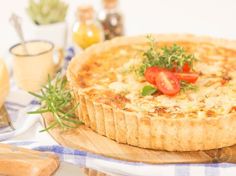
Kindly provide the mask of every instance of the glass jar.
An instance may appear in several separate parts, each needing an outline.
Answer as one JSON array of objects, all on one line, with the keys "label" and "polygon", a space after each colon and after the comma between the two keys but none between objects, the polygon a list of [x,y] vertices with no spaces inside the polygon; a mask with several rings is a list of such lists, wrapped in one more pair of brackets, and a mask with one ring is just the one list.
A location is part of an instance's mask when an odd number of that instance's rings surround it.
[{"label": "glass jar", "polygon": [[118,0],[103,0],[103,10],[98,14],[98,18],[103,27],[103,28],[105,35],[105,39],[107,40],[111,39],[115,37],[124,35],[124,28],[123,21],[123,17],[121,13],[118,8]]},{"label": "glass jar", "polygon": [[77,20],[73,26],[73,42],[79,47],[83,49],[84,49],[92,45],[93,44],[100,42],[104,40],[104,35],[103,30],[100,24],[95,20],[94,15],[94,11],[93,7],[88,5],[89,6],[79,6],[77,12],[76,17],[77,15]]}]

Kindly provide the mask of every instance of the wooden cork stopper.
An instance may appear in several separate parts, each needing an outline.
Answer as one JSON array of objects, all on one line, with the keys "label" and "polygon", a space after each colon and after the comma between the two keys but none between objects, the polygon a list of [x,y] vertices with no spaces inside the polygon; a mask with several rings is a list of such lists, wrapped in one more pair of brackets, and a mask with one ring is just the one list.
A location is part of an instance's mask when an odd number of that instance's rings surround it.
[{"label": "wooden cork stopper", "polygon": [[80,21],[84,21],[93,19],[94,17],[94,10],[92,6],[90,5],[82,5],[78,7],[76,14]]},{"label": "wooden cork stopper", "polygon": [[117,5],[118,4],[118,0],[103,0],[103,4],[104,8],[109,9],[115,8]]}]

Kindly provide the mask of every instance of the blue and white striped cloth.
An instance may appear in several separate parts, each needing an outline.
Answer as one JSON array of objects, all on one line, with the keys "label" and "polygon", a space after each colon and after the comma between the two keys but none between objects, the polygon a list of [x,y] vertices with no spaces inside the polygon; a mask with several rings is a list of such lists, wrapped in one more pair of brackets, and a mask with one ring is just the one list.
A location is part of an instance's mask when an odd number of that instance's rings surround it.
[{"label": "blue and white striped cloth", "polygon": [[236,165],[234,164],[221,163],[213,164],[171,164],[159,165],[129,162],[112,159],[90,153],[85,151],[75,150],[61,146],[57,145],[51,145],[43,146],[38,143],[31,141],[24,141],[20,142],[8,142],[11,144],[34,149],[41,151],[50,151],[55,153],[59,156],[62,161],[71,162],[69,163],[77,164],[78,166],[91,168],[102,172],[109,173],[122,176],[232,176],[236,175]]},{"label": "blue and white striped cloth", "polygon": [[[39,123],[35,123],[33,127],[29,129],[25,133],[15,137],[7,139],[3,142],[15,145],[38,150],[43,151],[49,151],[54,152],[60,156],[61,160],[73,163],[81,166],[90,168],[107,173],[111,173],[111,175],[134,176],[232,176],[236,175],[236,165],[234,164],[221,163],[213,164],[176,164],[154,165],[150,164],[129,162],[117,160],[100,156],[84,151],[70,149],[59,145],[46,133],[39,133],[39,131],[42,127]],[[17,87],[12,83],[11,91],[8,99],[6,103],[6,106],[12,119],[13,123],[17,122],[18,118],[22,118],[19,116],[24,116],[23,118],[27,119],[27,113],[21,113],[22,111],[24,112],[37,106],[37,102],[35,101],[26,93],[17,89]],[[34,118],[33,116],[28,118]]]}]

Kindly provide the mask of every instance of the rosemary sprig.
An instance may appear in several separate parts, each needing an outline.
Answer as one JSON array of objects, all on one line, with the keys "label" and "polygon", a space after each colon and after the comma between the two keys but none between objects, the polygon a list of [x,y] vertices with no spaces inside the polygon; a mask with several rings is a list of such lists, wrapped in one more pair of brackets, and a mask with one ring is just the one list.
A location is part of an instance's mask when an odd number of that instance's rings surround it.
[{"label": "rosemary sprig", "polygon": [[191,68],[193,64],[193,62],[197,60],[193,54],[187,54],[184,48],[176,44],[174,44],[171,46],[166,46],[159,48],[158,49],[155,43],[156,43],[153,37],[149,35],[147,37],[149,44],[149,48],[143,53],[144,59],[137,71],[140,75],[144,75],[146,68],[153,66],[157,66],[161,68],[171,69],[174,68],[177,70],[182,71],[182,69],[185,63],[187,63]]},{"label": "rosemary sprig", "polygon": [[41,89],[40,94],[39,94],[31,92],[29,93],[37,98],[38,98],[41,103],[41,107],[38,109],[32,112],[27,112],[30,114],[37,114],[50,113],[52,114],[54,118],[54,122],[51,123],[48,127],[41,131],[47,131],[54,128],[59,126],[60,127],[64,129],[70,128],[74,128],[78,125],[83,123],[77,119],[75,113],[74,114],[75,109],[80,105],[78,104],[74,106],[72,104],[73,100],[74,101],[70,91],[67,87],[67,80],[66,78],[61,76],[57,76],[55,80],[56,81],[52,81],[50,77],[48,79],[48,84]]}]

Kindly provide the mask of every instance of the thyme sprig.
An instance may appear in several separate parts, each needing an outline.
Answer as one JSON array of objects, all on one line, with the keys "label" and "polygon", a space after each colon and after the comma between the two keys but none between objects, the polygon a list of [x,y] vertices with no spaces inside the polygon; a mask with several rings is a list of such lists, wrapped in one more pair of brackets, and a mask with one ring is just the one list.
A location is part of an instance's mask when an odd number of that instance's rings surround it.
[{"label": "thyme sprig", "polygon": [[143,76],[146,69],[147,68],[153,66],[157,66],[160,68],[173,69],[173,68],[179,71],[183,71],[181,70],[186,62],[192,69],[193,64],[196,59],[194,55],[192,54],[188,54],[183,47],[180,46],[176,44],[174,44],[171,46],[166,46],[159,48],[157,47],[155,39],[150,35],[147,36],[147,37],[149,45],[149,48],[143,53],[144,59],[142,63],[138,69],[138,73]]},{"label": "thyme sprig", "polygon": [[198,90],[198,86],[194,84],[186,82],[187,81],[181,81],[180,83],[181,87],[181,91],[185,92],[189,90],[196,91]]},{"label": "thyme sprig", "polygon": [[[139,65],[137,66],[135,71],[139,76],[143,77],[145,72],[147,68],[152,66],[156,66],[159,68],[164,68],[170,70],[180,71],[181,72],[185,64],[189,64],[188,65],[192,70],[193,64],[197,60],[193,54],[188,54],[183,47],[180,46],[176,44],[174,44],[171,46],[166,46],[158,48],[155,39],[150,35],[148,35],[147,38],[149,46],[147,50],[143,51],[143,58],[144,56],[143,62]],[[184,92],[190,90],[195,91],[199,88],[197,87],[199,86],[183,81],[180,82],[181,90]],[[148,86],[144,86],[142,90],[142,96],[149,95],[155,92],[155,89]]]},{"label": "thyme sprig", "polygon": [[48,80],[48,84],[41,89],[39,94],[31,92],[29,93],[39,99],[40,103],[41,101],[41,106],[37,110],[30,112],[27,113],[32,114],[37,114],[50,113],[54,116],[54,121],[46,128],[41,131],[47,131],[54,128],[59,126],[60,127],[64,129],[70,128],[74,128],[80,124],[82,124],[82,122],[76,118],[75,111],[79,104],[73,105],[72,102],[74,101],[71,92],[67,87],[67,79],[63,76],[57,76],[54,82],[49,76]]}]

